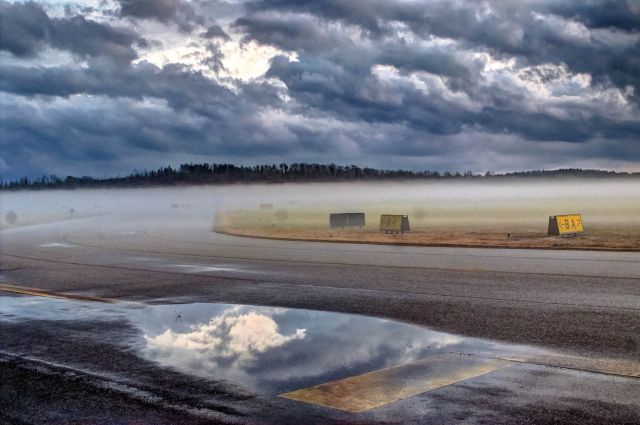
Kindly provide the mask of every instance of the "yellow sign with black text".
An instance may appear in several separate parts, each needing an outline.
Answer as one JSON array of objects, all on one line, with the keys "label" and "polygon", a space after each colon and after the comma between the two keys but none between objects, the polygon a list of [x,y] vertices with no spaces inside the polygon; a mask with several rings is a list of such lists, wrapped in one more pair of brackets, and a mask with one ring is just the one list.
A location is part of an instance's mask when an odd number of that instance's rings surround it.
[{"label": "yellow sign with black text", "polygon": [[549,219],[549,228],[548,235],[559,235],[583,233],[584,229],[581,214],[570,214],[568,215],[563,215],[551,216]]},{"label": "yellow sign with black text", "polygon": [[402,215],[382,215],[380,222],[380,230],[397,231],[401,231]]},{"label": "yellow sign with black text", "polygon": [[382,231],[396,233],[402,233],[410,231],[410,227],[408,217],[407,215],[398,215],[382,214],[380,220],[380,230]]}]

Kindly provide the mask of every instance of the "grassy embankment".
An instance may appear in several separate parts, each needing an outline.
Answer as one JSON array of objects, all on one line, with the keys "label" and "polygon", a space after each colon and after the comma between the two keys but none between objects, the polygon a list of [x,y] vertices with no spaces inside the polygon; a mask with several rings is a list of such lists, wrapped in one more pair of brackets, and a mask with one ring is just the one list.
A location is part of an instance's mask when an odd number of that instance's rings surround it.
[{"label": "grassy embankment", "polygon": [[[560,200],[556,199],[538,200],[513,202],[492,200],[484,202],[449,201],[429,206],[386,203],[360,205],[356,207],[337,206],[316,208],[293,205],[277,205],[271,210],[233,210],[218,214],[215,226],[218,232],[243,236],[293,240],[306,240],[336,242],[409,245],[525,248],[612,250],[640,251],[640,202],[636,199],[597,202],[587,199]],[[547,237],[548,215],[581,212],[585,226],[585,233],[577,237]],[[409,214],[411,232],[403,235],[385,234],[378,230],[379,216],[384,213]],[[329,229],[328,220],[329,212],[366,212],[366,226],[362,228]]]}]

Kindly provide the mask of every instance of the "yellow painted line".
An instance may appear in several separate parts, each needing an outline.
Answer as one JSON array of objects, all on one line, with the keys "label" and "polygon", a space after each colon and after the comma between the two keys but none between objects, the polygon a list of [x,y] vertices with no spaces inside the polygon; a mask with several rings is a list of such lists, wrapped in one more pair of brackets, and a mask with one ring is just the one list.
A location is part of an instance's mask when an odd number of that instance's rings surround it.
[{"label": "yellow painted line", "polygon": [[113,303],[117,301],[111,299],[100,297],[79,295],[54,292],[36,288],[30,288],[4,284],[0,284],[0,291],[15,293],[26,295],[37,296],[77,301],[86,301],[108,303]]},{"label": "yellow painted line", "polygon": [[525,363],[569,369],[627,377],[636,378],[640,378],[640,363],[631,361],[616,359],[594,358],[554,355],[538,355],[533,357],[519,356],[501,356],[500,359],[520,363]]},{"label": "yellow painted line", "polygon": [[445,354],[434,356],[410,363],[379,370],[290,392],[280,395],[281,397],[354,413],[361,412],[411,397],[422,393],[486,374],[508,366],[511,362],[499,359],[493,359]]}]

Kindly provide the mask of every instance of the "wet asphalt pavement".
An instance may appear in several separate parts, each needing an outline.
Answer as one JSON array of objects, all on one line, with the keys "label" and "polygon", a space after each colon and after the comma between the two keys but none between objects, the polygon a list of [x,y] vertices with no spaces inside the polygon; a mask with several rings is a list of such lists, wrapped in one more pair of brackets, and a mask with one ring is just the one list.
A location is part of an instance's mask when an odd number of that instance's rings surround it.
[{"label": "wet asphalt pavement", "polygon": [[256,240],[213,234],[209,215],[199,211],[171,210],[155,215],[126,216],[108,215],[1,231],[0,320],[0,423],[598,423],[640,423],[640,253],[432,248],[357,245]]}]

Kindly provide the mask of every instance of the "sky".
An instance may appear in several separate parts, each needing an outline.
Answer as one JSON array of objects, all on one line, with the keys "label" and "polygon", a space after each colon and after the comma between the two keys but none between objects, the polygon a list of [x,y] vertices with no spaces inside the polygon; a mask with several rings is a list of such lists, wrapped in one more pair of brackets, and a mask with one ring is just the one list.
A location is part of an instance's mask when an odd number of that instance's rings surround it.
[{"label": "sky", "polygon": [[287,162],[318,162],[419,170],[493,172],[574,167],[640,171],[640,0],[423,1],[403,0],[94,0],[29,2],[0,0],[0,173],[4,179],[47,174],[107,176],[187,162],[230,162],[245,165]]}]

